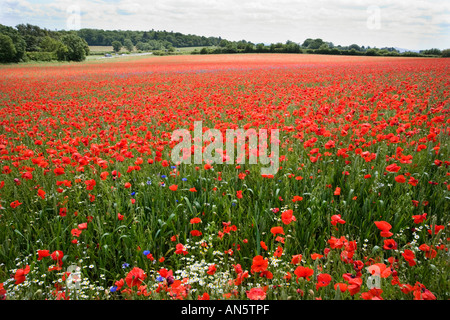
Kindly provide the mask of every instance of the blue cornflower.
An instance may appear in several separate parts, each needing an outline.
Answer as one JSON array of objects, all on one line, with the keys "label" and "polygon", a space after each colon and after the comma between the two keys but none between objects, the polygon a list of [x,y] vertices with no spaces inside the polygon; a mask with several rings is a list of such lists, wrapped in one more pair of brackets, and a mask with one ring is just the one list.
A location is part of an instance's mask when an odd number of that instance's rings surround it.
[{"label": "blue cornflower", "polygon": [[149,179],[147,182],[147,185],[151,185],[152,183],[151,179],[150,181]]},{"label": "blue cornflower", "polygon": [[232,206],[236,206],[236,203],[234,202],[233,201]]},{"label": "blue cornflower", "polygon": [[160,276],[159,276],[155,279],[160,282],[164,281],[164,277]]},{"label": "blue cornflower", "polygon": [[187,181],[187,178],[182,178],[182,181]]},{"label": "blue cornflower", "polygon": [[151,253],[149,252],[151,251],[146,250],[142,252],[144,253],[143,254],[146,256]]},{"label": "blue cornflower", "polygon": [[112,293],[116,292],[117,288],[117,286],[113,286],[110,288],[110,292]]},{"label": "blue cornflower", "polygon": [[175,169],[177,167],[175,166],[171,166],[172,169]]},{"label": "blue cornflower", "polygon": [[132,191],[131,196],[134,196],[135,194],[135,192],[133,192]]},{"label": "blue cornflower", "polygon": [[125,262],[125,263],[122,264],[122,268],[124,269],[130,266],[129,265],[129,264]]},{"label": "blue cornflower", "polygon": [[167,176],[165,175],[161,175],[161,178],[167,178]]}]

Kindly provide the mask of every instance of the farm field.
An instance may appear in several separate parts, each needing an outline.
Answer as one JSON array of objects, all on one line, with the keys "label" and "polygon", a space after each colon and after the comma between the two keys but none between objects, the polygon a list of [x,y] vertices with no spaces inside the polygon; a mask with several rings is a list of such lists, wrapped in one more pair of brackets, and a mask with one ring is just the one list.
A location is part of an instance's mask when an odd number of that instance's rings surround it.
[{"label": "farm field", "polygon": [[[0,294],[6,300],[182,299],[349,300],[449,300],[450,141],[450,59],[272,54],[236,54],[232,55],[191,55],[144,57],[122,61],[2,66],[0,72]],[[275,174],[261,174],[264,163],[248,163],[254,152],[247,141],[242,150],[246,156],[231,163],[175,163],[171,152],[178,142],[171,139],[174,130],[185,129],[193,134],[195,122],[201,122],[203,130],[217,129],[225,136],[226,129],[270,129],[279,131],[279,167]],[[202,147],[188,149],[190,157],[216,144],[204,136]],[[211,150],[223,160],[233,153],[224,146]]]}]

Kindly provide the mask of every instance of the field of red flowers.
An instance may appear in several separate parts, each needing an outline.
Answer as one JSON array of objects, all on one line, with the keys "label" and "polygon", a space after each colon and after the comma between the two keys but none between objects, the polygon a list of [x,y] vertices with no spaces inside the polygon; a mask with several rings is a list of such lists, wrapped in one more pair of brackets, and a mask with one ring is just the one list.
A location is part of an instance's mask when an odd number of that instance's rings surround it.
[{"label": "field of red flowers", "polygon": [[[152,57],[126,61],[2,66],[0,72],[0,298],[10,300],[71,299],[264,299],[268,300],[321,299],[449,300],[449,270],[450,176],[449,166],[450,104],[450,59],[254,54],[250,55],[225,55]],[[182,164],[171,161],[172,131],[179,129],[194,130],[194,121],[201,121],[204,129],[279,129],[279,171],[273,175],[260,175],[261,164],[240,163],[232,164]]]}]

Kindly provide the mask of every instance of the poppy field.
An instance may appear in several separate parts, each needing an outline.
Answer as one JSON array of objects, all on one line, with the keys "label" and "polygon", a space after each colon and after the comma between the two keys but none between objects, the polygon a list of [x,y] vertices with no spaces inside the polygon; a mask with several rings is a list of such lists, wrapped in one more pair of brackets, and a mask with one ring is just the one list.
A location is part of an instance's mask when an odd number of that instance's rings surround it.
[{"label": "poppy field", "polygon": [[[127,299],[180,300],[373,300],[446,300],[450,298],[449,277],[450,169],[449,137],[450,133],[450,60],[441,58],[418,58],[269,54],[150,57],[121,61],[0,66],[0,298],[8,300],[122,300]],[[177,128],[192,131],[195,121],[201,121],[204,129],[277,129],[279,133],[279,170],[274,175],[260,175],[262,164],[174,163],[170,154],[176,143],[170,137]],[[252,154],[246,145],[246,160]],[[212,141],[202,141],[205,149]]]}]

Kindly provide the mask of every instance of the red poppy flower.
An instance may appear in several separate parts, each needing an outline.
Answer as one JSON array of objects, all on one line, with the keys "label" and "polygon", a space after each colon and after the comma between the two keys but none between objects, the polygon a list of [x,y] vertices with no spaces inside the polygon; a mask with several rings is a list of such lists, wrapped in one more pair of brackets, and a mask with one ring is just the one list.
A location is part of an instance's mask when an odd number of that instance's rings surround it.
[{"label": "red poppy flower", "polygon": [[285,210],[287,211],[283,211],[281,215],[282,222],[287,225],[291,223],[292,221],[296,221],[296,219],[294,215],[293,214],[293,210]]},{"label": "red poppy flower", "polygon": [[38,189],[38,196],[42,198],[43,199],[45,199],[46,192],[44,190],[40,189]]},{"label": "red poppy flower", "polygon": [[409,266],[413,266],[416,265],[415,256],[414,252],[408,249],[406,249],[402,255],[409,264]]},{"label": "red poppy flower", "polygon": [[260,242],[261,248],[263,248],[264,250],[268,250],[268,248],[265,243],[266,242],[262,241]]},{"label": "red poppy flower", "polygon": [[37,260],[39,261],[43,259],[45,257],[51,256],[50,255],[49,250],[38,250],[38,258]]},{"label": "red poppy flower", "polygon": [[336,187],[335,192],[334,190],[334,195],[340,195],[341,193],[341,188],[340,187]]},{"label": "red poppy flower", "polygon": [[26,276],[30,271],[30,266],[28,265],[27,264],[25,268],[16,270],[16,272],[14,276],[15,282],[16,285],[22,283],[26,280]]},{"label": "red poppy flower", "polygon": [[10,203],[11,208],[16,208],[22,204],[23,203],[21,203],[17,200],[14,201]]},{"label": "red poppy flower", "polygon": [[199,300],[210,300],[210,298],[209,294],[205,292],[201,297],[199,294],[198,299]]},{"label": "red poppy flower", "polygon": [[425,221],[426,219],[427,213],[425,213],[421,215],[413,215],[412,218],[414,219],[414,223],[419,224]]},{"label": "red poppy flower", "polygon": [[386,239],[385,238],[384,243],[383,249],[388,250],[393,250],[397,249],[397,244],[395,240],[391,239]]},{"label": "red poppy flower", "polygon": [[381,237],[389,237],[393,235],[394,234],[389,231],[392,227],[388,222],[384,221],[375,221],[374,223],[381,232],[380,233]]},{"label": "red poppy flower", "polygon": [[345,220],[341,219],[341,215],[339,214],[335,215],[334,214],[331,218],[331,224],[335,226],[338,224],[336,223],[345,224]]},{"label": "red poppy flower", "polygon": [[304,278],[308,281],[310,281],[310,277],[314,274],[314,270],[310,268],[301,266],[299,266],[295,269],[294,273],[297,277],[296,281],[298,282],[298,278]]},{"label": "red poppy flower", "polygon": [[282,246],[281,248],[279,245],[274,253],[274,256],[280,258],[283,252]]},{"label": "red poppy flower", "polygon": [[217,265],[213,264],[211,265],[210,265],[208,269],[207,274],[212,275],[214,275],[216,272],[216,266]]},{"label": "red poppy flower", "polygon": [[291,264],[294,264],[295,265],[300,263],[302,258],[302,255],[300,254],[296,255],[293,255],[291,260]]},{"label": "red poppy flower", "polygon": [[285,234],[283,228],[279,226],[275,226],[277,227],[272,227],[270,231],[274,236],[278,234],[283,234],[283,235]]},{"label": "red poppy flower", "polygon": [[394,163],[386,167],[386,171],[393,172],[398,172],[401,168],[401,167]]},{"label": "red poppy flower", "polygon": [[260,255],[253,257],[253,262],[251,268],[252,273],[255,272],[262,272],[266,270],[269,264],[267,259],[265,259]]},{"label": "red poppy flower", "polygon": [[129,288],[131,288],[135,286],[140,286],[143,280],[147,277],[144,271],[141,269],[137,267],[134,267],[127,275],[125,279],[126,282]]},{"label": "red poppy flower", "polygon": [[266,297],[266,292],[261,288],[252,288],[251,290],[247,291],[246,292],[247,297],[251,300],[264,300]]}]

